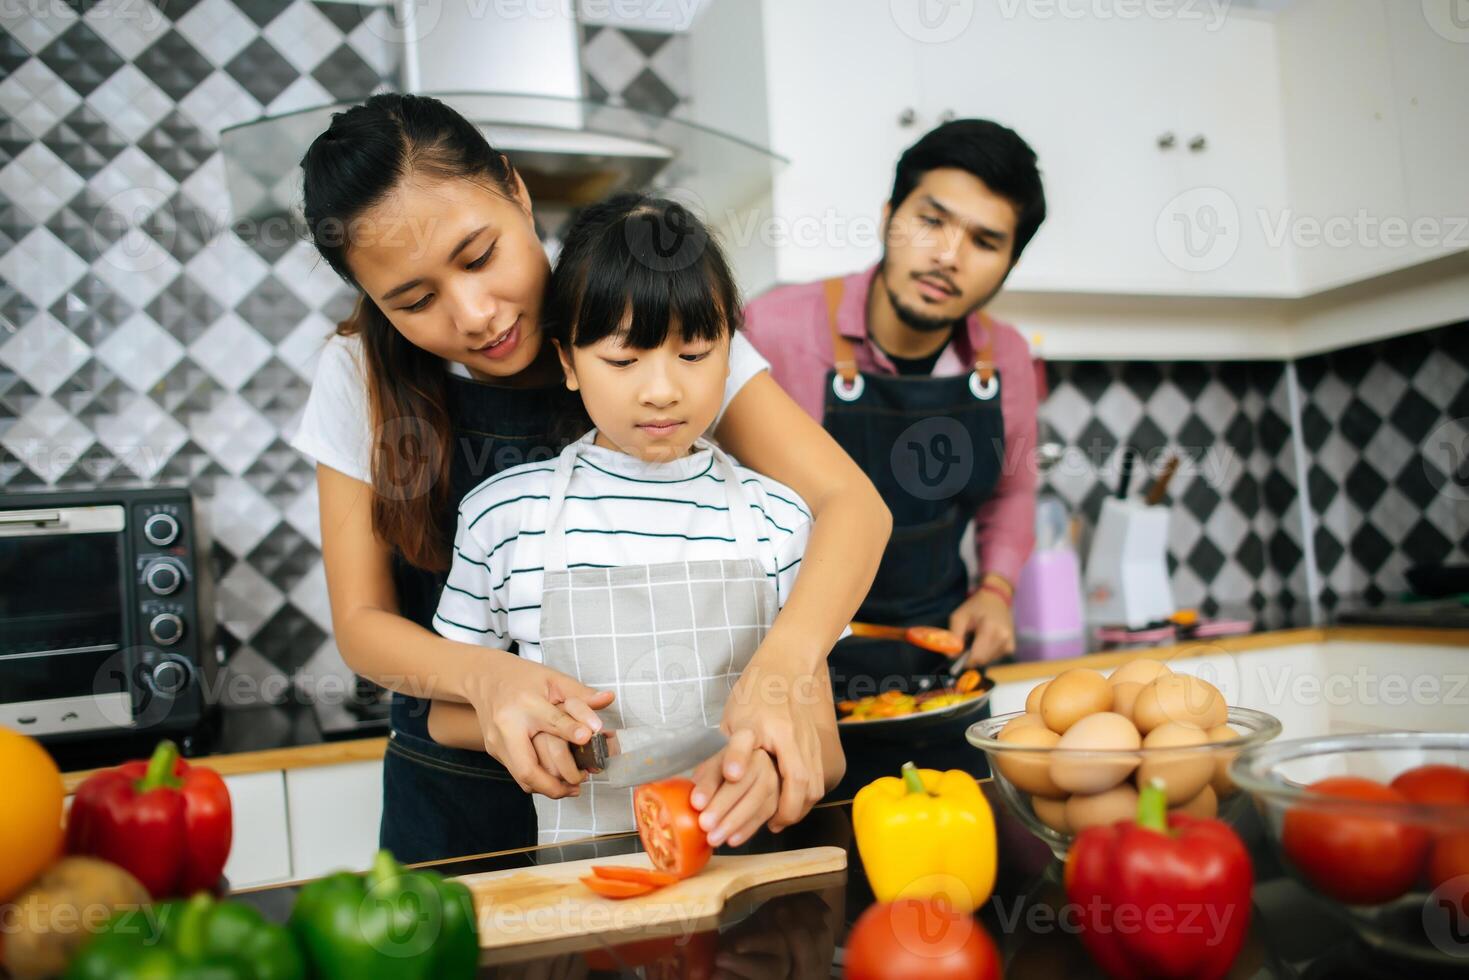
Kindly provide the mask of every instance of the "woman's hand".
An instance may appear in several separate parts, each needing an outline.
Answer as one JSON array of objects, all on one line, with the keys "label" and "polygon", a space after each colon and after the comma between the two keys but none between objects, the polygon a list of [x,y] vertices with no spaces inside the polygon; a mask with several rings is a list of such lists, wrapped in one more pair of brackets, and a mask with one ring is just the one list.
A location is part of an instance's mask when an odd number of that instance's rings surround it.
[{"label": "woman's hand", "polygon": [[[507,653],[504,663],[466,683],[464,693],[474,709],[483,734],[485,750],[503,764],[523,790],[558,799],[573,794],[580,779],[573,782],[565,778],[577,772],[566,743],[584,744],[604,726],[595,711],[606,708],[614,700],[614,693],[595,690],[558,671]],[[536,740],[541,734],[555,741]]]},{"label": "woman's hand", "polygon": [[949,619],[949,630],[969,640],[969,649],[963,656],[967,666],[983,666],[1015,650],[1013,615],[1010,605],[1001,597],[988,589],[980,589],[954,610]]},{"label": "woman's hand", "polygon": [[722,756],[722,776],[727,782],[742,780],[753,750],[763,750],[773,758],[780,777],[778,805],[770,820],[770,829],[776,833],[799,821],[822,798],[826,790],[820,713],[833,713],[828,698],[823,697],[823,680],[800,666],[782,666],[768,639],[740,676],[727,700],[721,726],[732,740]]},{"label": "woman's hand", "polygon": [[[756,746],[753,733],[747,729],[734,733],[724,750],[694,769],[694,790],[690,800],[700,813],[700,826],[707,834],[710,845],[716,847],[726,843],[736,847],[748,840],[775,814],[781,794],[781,781],[772,755]],[[730,777],[731,769],[739,774]]]}]

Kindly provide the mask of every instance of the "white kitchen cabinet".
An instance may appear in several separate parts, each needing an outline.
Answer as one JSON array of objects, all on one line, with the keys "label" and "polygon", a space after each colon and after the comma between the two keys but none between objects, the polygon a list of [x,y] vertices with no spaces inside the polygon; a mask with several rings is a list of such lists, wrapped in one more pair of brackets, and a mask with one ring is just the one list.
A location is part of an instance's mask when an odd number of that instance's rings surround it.
[{"label": "white kitchen cabinet", "polygon": [[[726,236],[743,226],[732,248],[746,291],[847,272],[876,260],[882,248],[875,227],[900,151],[946,116],[991,117],[1020,131],[1039,153],[1051,214],[1009,281],[1009,293],[1298,300],[1469,247],[1469,185],[1462,170],[1469,148],[1469,29],[1433,24],[1421,4],[1386,0],[1299,0],[1276,13],[1184,3],[1171,16],[1147,16],[1148,7],[1023,3],[932,4],[925,0],[715,0],[691,31],[692,118],[762,144],[792,161],[777,176],[763,215],[714,218]],[[1409,242],[1383,244],[1401,228]],[[1171,149],[1157,145],[1164,133],[1174,134]],[[911,108],[911,125],[897,122]]]},{"label": "white kitchen cabinet", "polygon": [[231,886],[237,888],[290,880],[292,874],[284,773],[278,770],[224,777],[230,795],[233,817],[233,831],[231,853],[223,871]]},{"label": "white kitchen cabinet", "polygon": [[365,871],[377,850],[382,806],[382,760],[295,769],[284,772],[286,804],[290,817],[289,852],[293,874],[297,878],[315,877],[339,870]]}]

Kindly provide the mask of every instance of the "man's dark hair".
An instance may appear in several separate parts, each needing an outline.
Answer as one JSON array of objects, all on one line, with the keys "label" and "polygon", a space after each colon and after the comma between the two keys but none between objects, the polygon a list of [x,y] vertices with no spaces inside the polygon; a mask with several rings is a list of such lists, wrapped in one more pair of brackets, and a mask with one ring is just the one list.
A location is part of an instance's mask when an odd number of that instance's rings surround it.
[{"label": "man's dark hair", "polygon": [[924,174],[936,169],[951,168],[964,170],[984,182],[994,192],[1010,201],[1015,207],[1018,215],[1011,261],[1016,261],[1045,218],[1046,209],[1043,188],[1035,152],[1015,131],[989,120],[961,119],[938,126],[906,150],[898,162],[890,200],[891,210],[896,211],[917,186]]}]

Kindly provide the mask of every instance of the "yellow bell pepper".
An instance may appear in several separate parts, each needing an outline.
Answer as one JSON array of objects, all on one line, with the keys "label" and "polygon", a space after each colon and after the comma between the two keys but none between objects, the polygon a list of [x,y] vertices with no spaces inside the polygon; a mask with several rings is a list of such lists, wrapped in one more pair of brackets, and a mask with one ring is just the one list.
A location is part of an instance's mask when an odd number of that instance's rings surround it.
[{"label": "yellow bell pepper", "polygon": [[902,766],[902,777],[881,777],[859,790],[853,802],[853,820],[858,848],[873,892],[884,903],[900,898],[946,897],[957,908],[968,912],[984,904],[992,892],[996,878],[997,852],[993,814],[975,779],[961,770],[918,769],[910,762]]}]

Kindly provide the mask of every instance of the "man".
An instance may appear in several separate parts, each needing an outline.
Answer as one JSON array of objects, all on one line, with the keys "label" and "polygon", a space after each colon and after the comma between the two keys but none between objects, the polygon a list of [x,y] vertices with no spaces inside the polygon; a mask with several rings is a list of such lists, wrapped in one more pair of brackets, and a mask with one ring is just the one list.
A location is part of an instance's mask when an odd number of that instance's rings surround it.
[{"label": "man", "polygon": [[[1027,344],[1015,329],[983,314],[1045,217],[1044,194],[1034,152],[1015,132],[988,120],[957,120],[931,131],[905,152],[898,163],[890,199],[883,207],[883,257],[875,267],[836,280],[775,288],[752,302],[746,310],[746,334],[771,364],[773,377],[823,424],[873,479],[894,515],[892,539],[859,619],[884,625],[943,625],[965,637],[967,662],[982,665],[1014,650],[1013,585],[1034,543],[1036,386]],[[878,655],[849,639],[832,652],[837,690],[859,697],[858,682],[880,683],[883,677],[932,673],[943,665],[940,659],[889,646]],[[961,553],[964,530],[973,518],[981,579],[972,595]]]}]

